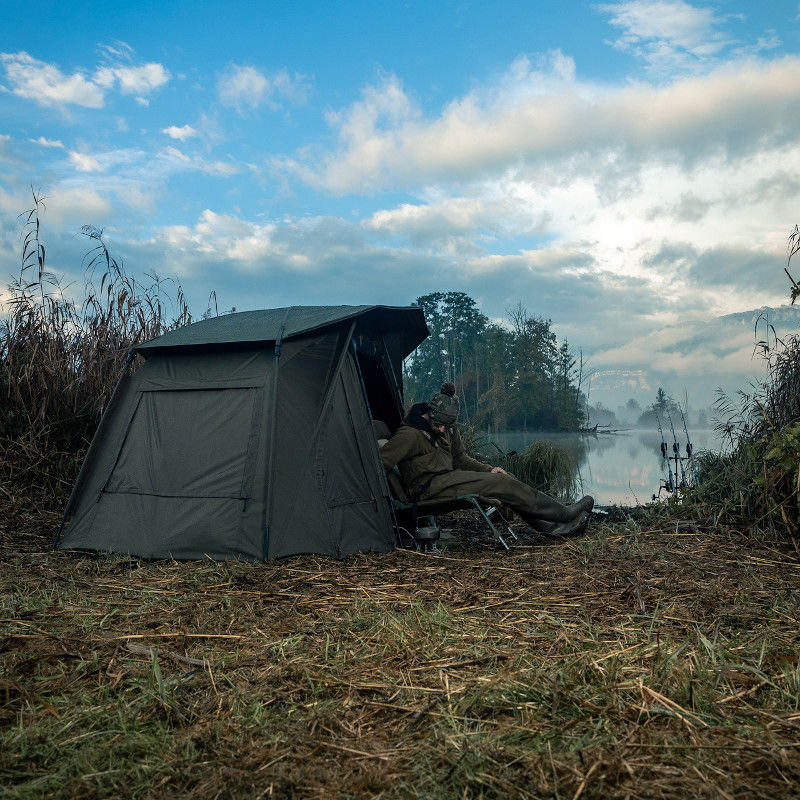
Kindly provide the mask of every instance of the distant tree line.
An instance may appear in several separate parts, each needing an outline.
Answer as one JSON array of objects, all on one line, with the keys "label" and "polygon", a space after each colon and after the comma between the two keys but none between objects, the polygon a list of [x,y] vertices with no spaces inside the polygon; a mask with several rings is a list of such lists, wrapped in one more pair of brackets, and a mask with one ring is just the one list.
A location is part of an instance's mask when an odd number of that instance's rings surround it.
[{"label": "distant tree line", "polygon": [[559,342],[551,327],[551,321],[530,315],[521,304],[509,310],[506,324],[497,324],[481,312],[475,300],[463,292],[433,292],[417,298],[414,304],[423,309],[431,335],[406,361],[404,378],[408,400],[427,400],[438,389],[444,379],[453,382],[461,399],[462,419],[495,429],[558,430],[575,430],[583,426],[585,398],[581,390],[582,366],[571,351],[567,340]]},{"label": "distant tree line", "polygon": [[596,424],[601,428],[615,429],[621,427],[632,427],[655,430],[660,421],[662,425],[668,425],[670,417],[675,425],[683,425],[684,419],[690,427],[706,428],[711,424],[710,420],[715,416],[715,410],[702,408],[690,411],[687,401],[682,407],[660,387],[656,392],[655,402],[643,408],[636,399],[630,398],[615,411],[608,408],[599,401],[586,407],[587,420],[586,424],[589,428]]}]

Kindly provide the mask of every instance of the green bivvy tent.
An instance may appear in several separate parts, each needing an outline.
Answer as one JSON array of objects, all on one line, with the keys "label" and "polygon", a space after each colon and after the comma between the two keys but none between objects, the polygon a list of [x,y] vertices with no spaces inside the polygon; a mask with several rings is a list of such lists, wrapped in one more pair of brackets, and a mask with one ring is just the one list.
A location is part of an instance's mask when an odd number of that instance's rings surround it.
[{"label": "green bivvy tent", "polygon": [[403,414],[402,361],[429,333],[421,309],[412,307],[360,306],[297,307],[222,315],[174,330],[133,349],[128,366],[137,352],[145,361],[132,373],[126,368],[100,423],[67,506],[68,527],[57,541],[58,548],[112,551],[154,558],[272,559],[304,552],[342,557],[356,551],[387,551],[394,548],[391,502],[372,427],[375,418],[396,429]]}]

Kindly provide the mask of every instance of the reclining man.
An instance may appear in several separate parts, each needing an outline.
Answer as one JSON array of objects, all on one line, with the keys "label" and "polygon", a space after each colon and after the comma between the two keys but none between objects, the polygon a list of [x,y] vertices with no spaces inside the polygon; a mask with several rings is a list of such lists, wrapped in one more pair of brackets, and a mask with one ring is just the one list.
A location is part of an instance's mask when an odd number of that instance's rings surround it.
[{"label": "reclining man", "polygon": [[477,461],[465,453],[457,426],[459,403],[453,383],[444,383],[429,403],[417,403],[412,406],[402,425],[380,450],[382,461],[387,471],[399,466],[403,483],[410,496],[418,501],[436,500],[447,501],[466,494],[475,494],[495,500],[511,508],[530,526],[557,535],[569,535],[582,532],[588,523],[594,501],[591,496],[585,496],[579,502],[566,506],[513,477],[500,468]]}]

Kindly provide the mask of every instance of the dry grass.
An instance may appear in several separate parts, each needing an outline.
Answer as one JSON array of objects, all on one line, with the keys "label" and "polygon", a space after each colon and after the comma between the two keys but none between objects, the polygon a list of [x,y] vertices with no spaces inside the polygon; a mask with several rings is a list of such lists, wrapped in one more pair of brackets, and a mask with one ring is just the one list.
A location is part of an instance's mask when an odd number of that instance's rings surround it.
[{"label": "dry grass", "polygon": [[359,556],[343,562],[311,557],[264,565],[232,563],[149,563],[117,557],[89,558],[39,552],[4,555],[0,638],[0,797],[528,797],[581,798],[794,797],[800,774],[800,684],[798,608],[800,566],[789,552],[727,530],[704,530],[694,522],[643,517],[610,527],[596,526],[587,538],[545,546],[529,540],[506,556],[467,536],[482,547],[435,557],[404,553]]}]

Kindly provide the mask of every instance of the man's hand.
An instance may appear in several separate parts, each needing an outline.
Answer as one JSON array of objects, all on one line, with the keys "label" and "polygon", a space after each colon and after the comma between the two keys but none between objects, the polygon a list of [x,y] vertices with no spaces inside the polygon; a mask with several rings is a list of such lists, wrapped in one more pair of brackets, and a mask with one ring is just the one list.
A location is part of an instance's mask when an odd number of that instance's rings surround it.
[{"label": "man's hand", "polygon": [[506,474],[508,473],[502,468],[498,466],[496,466],[491,469],[491,473],[495,473]]}]

